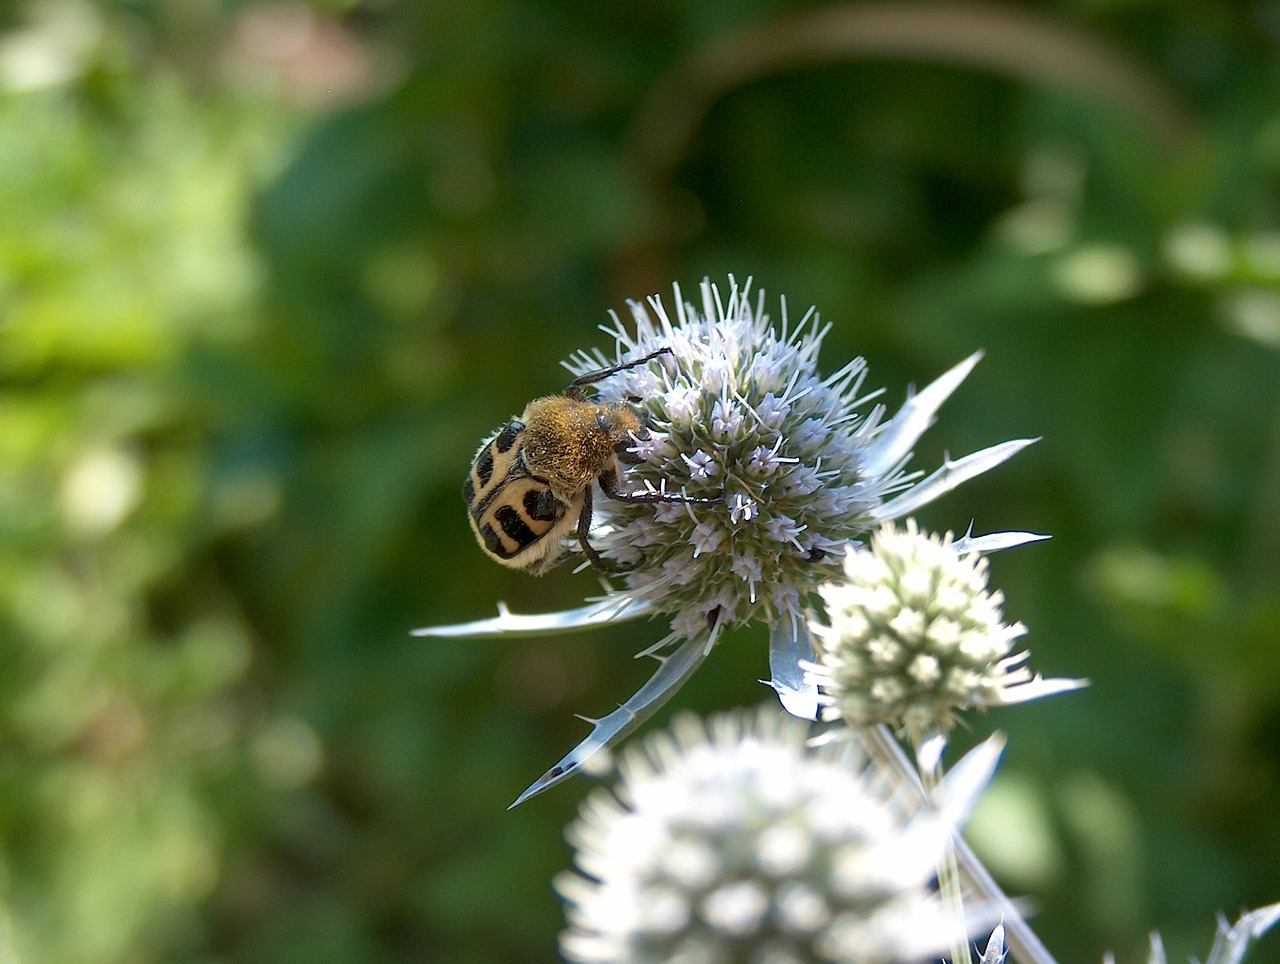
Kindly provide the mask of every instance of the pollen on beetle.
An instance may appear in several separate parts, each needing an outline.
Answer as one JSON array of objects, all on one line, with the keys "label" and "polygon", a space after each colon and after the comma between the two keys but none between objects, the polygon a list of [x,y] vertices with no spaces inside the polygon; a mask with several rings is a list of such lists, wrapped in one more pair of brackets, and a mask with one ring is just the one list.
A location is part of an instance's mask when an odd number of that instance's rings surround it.
[{"label": "pollen on beetle", "polygon": [[943,949],[967,924],[948,915],[930,883],[954,826],[955,807],[910,809],[852,740],[811,748],[807,726],[772,707],[714,717],[707,724],[687,714],[620,758],[618,786],[594,791],[567,832],[579,873],[563,873],[555,883],[567,906],[568,927],[560,939],[566,959],[583,962],[700,960],[857,961],[876,962],[913,961]]},{"label": "pollen on beetle", "polygon": [[1023,701],[1079,685],[1074,681],[1042,681],[1024,665],[1029,653],[1014,651],[1014,643],[1027,632],[1021,622],[1004,622],[1002,593],[988,589],[988,561],[975,553],[956,552],[950,532],[942,538],[920,532],[913,519],[902,529],[886,523],[873,534],[868,548],[849,549],[844,558],[843,577],[819,587],[827,622],[813,620],[810,627],[817,641],[818,660],[808,665],[809,675],[822,692],[823,718],[853,725],[887,724],[918,744],[931,735],[949,733],[963,710]]}]

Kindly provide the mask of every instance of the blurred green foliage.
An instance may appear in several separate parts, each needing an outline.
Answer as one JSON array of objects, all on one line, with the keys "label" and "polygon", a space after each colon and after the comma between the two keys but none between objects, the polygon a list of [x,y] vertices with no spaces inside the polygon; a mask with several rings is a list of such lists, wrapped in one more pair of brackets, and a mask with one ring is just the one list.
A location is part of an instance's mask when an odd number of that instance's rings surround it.
[{"label": "blurred green foliage", "polygon": [[[319,1],[41,0],[0,12],[0,961],[41,963],[551,961],[561,917],[548,880],[569,861],[559,834],[589,784],[570,784],[509,814],[504,806],[585,732],[572,713],[601,713],[634,691],[649,669],[631,659],[661,627],[629,624],[580,637],[505,644],[413,640],[409,627],[488,616],[498,598],[528,612],[577,603],[596,582],[562,568],[539,582],[494,566],[472,546],[458,491],[481,435],[565,378],[557,360],[605,340],[594,326],[627,299],[734,273],[833,321],[826,370],[862,353],[893,400],[981,346],[989,354],[920,448],[919,466],[1015,436],[1044,435],[1032,451],[925,512],[927,526],[1051,531],[1055,541],[994,559],[994,571],[1045,675],[1091,677],[1087,692],[973,721],[975,735],[1006,727],[1011,749],[973,836],[1011,892],[1029,894],[1040,934],[1063,961],[1139,960],[1148,928],[1161,930],[1173,960],[1207,952],[1216,914],[1280,899],[1280,61],[1280,4],[1075,0],[1012,7],[813,4]],[[728,639],[675,703],[703,711],[760,700],[764,639],[748,631]]]}]

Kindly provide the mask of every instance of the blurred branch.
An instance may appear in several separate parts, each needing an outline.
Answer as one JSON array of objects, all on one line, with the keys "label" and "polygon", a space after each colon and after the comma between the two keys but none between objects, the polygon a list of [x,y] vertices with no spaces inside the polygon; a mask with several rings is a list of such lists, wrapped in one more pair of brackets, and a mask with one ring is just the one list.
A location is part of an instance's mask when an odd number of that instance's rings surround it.
[{"label": "blurred branch", "polygon": [[1036,11],[987,3],[943,2],[879,2],[826,7],[726,37],[704,47],[661,77],[638,110],[629,132],[628,149],[643,184],[663,192],[712,106],[731,91],[761,78],[816,65],[875,59],[891,59],[961,65],[991,72],[1026,84],[1091,96],[1130,115],[1168,150],[1179,151],[1190,143],[1196,125],[1188,110],[1157,76],[1126,52],[1090,32]]},{"label": "blurred branch", "polygon": [[1034,11],[982,3],[907,3],[866,3],[829,7],[728,37],[705,48],[661,78],[638,113],[631,130],[631,150],[641,169],[659,183],[679,163],[709,108],[726,93],[756,79],[818,64],[881,58],[956,64],[983,69],[1032,85],[1092,95],[1129,113],[1168,148],[1181,149],[1189,140],[1194,123],[1184,107],[1154,75],[1125,52],[1079,28]]}]

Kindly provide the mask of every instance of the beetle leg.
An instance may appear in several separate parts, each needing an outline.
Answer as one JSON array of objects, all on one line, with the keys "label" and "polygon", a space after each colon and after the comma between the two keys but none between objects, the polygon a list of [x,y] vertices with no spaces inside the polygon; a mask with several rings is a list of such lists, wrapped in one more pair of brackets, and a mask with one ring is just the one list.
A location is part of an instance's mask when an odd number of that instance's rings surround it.
[{"label": "beetle leg", "polygon": [[650,491],[630,492],[622,490],[617,471],[612,466],[599,476],[600,486],[610,498],[621,502],[637,504],[681,503],[710,504],[721,502],[722,498],[693,497],[678,493],[659,491]]},{"label": "beetle leg", "polygon": [[618,574],[628,572],[632,567],[618,565],[604,560],[590,543],[588,537],[592,514],[592,492],[590,486],[583,492],[583,503],[577,525],[577,535],[585,556],[594,568],[607,574]]}]

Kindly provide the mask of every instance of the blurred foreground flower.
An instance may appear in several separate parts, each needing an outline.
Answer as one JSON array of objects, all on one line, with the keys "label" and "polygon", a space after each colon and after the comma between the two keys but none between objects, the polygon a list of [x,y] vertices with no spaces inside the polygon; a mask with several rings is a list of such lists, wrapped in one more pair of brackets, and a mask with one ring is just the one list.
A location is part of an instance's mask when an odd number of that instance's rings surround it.
[{"label": "blurred foreground flower", "polygon": [[901,530],[888,522],[873,534],[869,547],[847,549],[842,579],[819,587],[828,623],[811,621],[810,628],[818,641],[819,661],[808,665],[809,677],[822,691],[823,719],[858,726],[881,724],[891,726],[918,748],[929,738],[948,735],[962,710],[1022,702],[1080,688],[1084,681],[1065,679],[1044,680],[1023,666],[1030,653],[1013,651],[1013,643],[1027,632],[1021,623],[1005,624],[1002,611],[1003,593],[989,591],[987,561],[978,554],[957,552],[951,533],[942,538],[920,532],[913,519]]},{"label": "blurred foreground flower", "polygon": [[[817,690],[800,665],[814,656],[806,620],[807,596],[839,574],[846,549],[880,523],[905,516],[965,481],[1003,462],[1034,440],[1011,440],[947,463],[927,476],[905,470],[913,446],[981,356],[975,354],[908,399],[893,418],[862,389],[867,364],[857,358],[824,380],[817,372],[816,358],[826,330],[813,312],[791,328],[783,305],[781,328],[775,330],[764,311],[764,300],[732,282],[727,301],[709,281],[701,284],[702,308],[684,302],[677,286],[674,321],[659,298],[632,304],[634,336],[614,317],[615,358],[582,352],[566,365],[575,376],[668,347],[671,353],[645,366],[618,373],[596,384],[600,402],[634,401],[651,431],[630,449],[640,461],[625,472],[631,488],[668,489],[716,501],[712,504],[630,505],[601,499],[590,538],[603,557],[635,568],[584,608],[541,616],[513,615],[500,604],[498,618],[415,631],[427,636],[528,636],[589,627],[617,619],[670,615],[672,631],[644,652],[662,663],[655,674],[625,705],[594,723],[592,733],[518,798],[516,804],[570,776],[593,753],[615,743],[655,711],[701,664],[724,629],[761,618],[770,624],[770,681],[788,712],[811,720],[818,714]],[[992,551],[1044,538],[1023,532],[956,539],[959,551]]]},{"label": "blurred foreground flower", "polygon": [[568,833],[580,874],[563,873],[555,884],[566,901],[569,927],[561,937],[566,958],[583,962],[710,961],[714,960],[912,962],[939,952],[990,916],[980,907],[965,920],[948,915],[931,884],[947,846],[992,774],[1002,747],[995,737],[964,758],[948,775],[930,807],[907,807],[904,795],[848,741],[812,748],[807,745],[808,726],[767,706],[751,713],[736,712],[713,718],[707,726],[693,716],[678,717],[670,731],[656,734],[622,756],[618,787],[593,791]]}]

